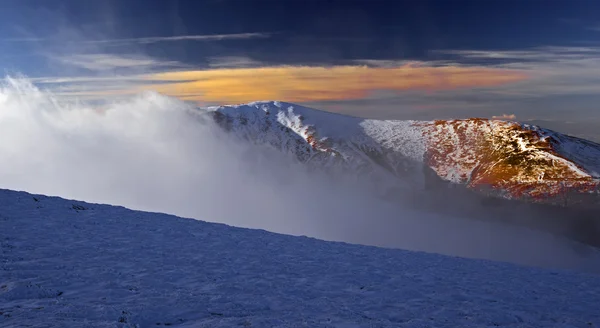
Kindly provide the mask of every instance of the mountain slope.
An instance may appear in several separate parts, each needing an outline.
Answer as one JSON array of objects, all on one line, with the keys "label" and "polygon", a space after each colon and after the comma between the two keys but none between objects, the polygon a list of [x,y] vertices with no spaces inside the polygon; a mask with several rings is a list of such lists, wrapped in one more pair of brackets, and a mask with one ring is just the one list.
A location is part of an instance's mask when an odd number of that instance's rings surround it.
[{"label": "mountain slope", "polygon": [[256,143],[269,145],[297,157],[301,161],[321,168],[349,170],[392,187],[425,187],[433,174],[438,179],[466,186],[474,190],[511,199],[524,199],[537,202],[558,204],[587,202],[597,203],[600,183],[600,145],[535,126],[498,120],[476,119],[441,121],[387,121],[364,119],[325,112],[283,102],[257,102],[244,105],[213,107],[209,109],[218,123],[233,134]]},{"label": "mountain slope", "polygon": [[489,186],[514,198],[527,197],[542,201],[558,195],[567,190],[574,192],[597,192],[599,183],[600,155],[600,145],[576,138],[564,136],[555,132],[534,126],[522,125],[513,122],[470,119],[471,120],[439,121],[424,125],[429,138],[428,153],[425,160],[440,176],[449,181],[466,184],[474,188]]},{"label": "mountain slope", "polygon": [[280,235],[260,230],[243,229],[153,213],[136,212],[119,207],[91,204],[0,189],[0,327],[165,327],[300,327],[470,327],[474,326],[539,327],[573,326],[578,327],[599,327],[600,277],[564,271],[550,271],[494,262],[321,241],[309,238]]}]

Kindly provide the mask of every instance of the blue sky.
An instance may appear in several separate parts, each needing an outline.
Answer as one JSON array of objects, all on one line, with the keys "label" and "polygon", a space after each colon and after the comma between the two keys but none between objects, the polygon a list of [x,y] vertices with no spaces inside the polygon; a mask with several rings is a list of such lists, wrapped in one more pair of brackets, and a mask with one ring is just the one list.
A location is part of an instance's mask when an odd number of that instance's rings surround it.
[{"label": "blue sky", "polygon": [[155,90],[201,104],[245,102],[269,97],[311,105],[319,108],[361,116],[381,118],[416,119],[507,116],[522,120],[542,120],[563,130],[575,127],[580,135],[600,129],[600,112],[597,105],[600,99],[600,4],[596,1],[515,1],[499,0],[477,1],[387,1],[263,0],[149,1],[5,0],[0,3],[0,65],[8,75],[25,74],[41,87],[52,90],[60,97],[98,102],[125,97],[144,90]]}]

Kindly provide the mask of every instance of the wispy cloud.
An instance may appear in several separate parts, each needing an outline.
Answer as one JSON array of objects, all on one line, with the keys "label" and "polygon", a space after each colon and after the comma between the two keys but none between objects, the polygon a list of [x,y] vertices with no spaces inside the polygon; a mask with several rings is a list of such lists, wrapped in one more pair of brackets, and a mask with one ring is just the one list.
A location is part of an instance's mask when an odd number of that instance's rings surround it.
[{"label": "wispy cloud", "polygon": [[528,73],[531,78],[517,85],[508,85],[502,88],[497,88],[497,92],[512,96],[535,97],[542,97],[552,95],[569,95],[596,94],[600,93],[600,47],[564,47],[548,46],[521,50],[485,51],[474,50],[446,51],[438,51],[438,54],[448,55],[458,63],[467,64],[483,61],[485,66],[515,70]]},{"label": "wispy cloud", "polygon": [[131,68],[154,69],[163,68],[171,66],[181,66],[181,64],[175,61],[161,61],[146,56],[132,55],[100,54],[79,54],[75,55],[71,55],[55,57],[52,58],[59,61],[63,64],[82,68],[93,71],[103,71],[126,68],[130,69]]},{"label": "wispy cloud", "polygon": [[112,75],[110,76],[84,76],[62,77],[39,77],[29,78],[30,81],[36,84],[50,85],[55,84],[74,84],[85,85],[91,83],[95,83],[121,81],[142,81],[140,77],[135,75],[129,76],[116,76]]},{"label": "wispy cloud", "polygon": [[[168,36],[147,37],[133,38],[109,39],[102,39],[90,40],[82,39],[74,41],[62,40],[61,41],[66,42],[86,44],[114,45],[133,44],[149,44],[163,42],[192,41],[210,41],[233,40],[238,40],[262,38],[269,38],[273,33],[238,33],[236,34],[223,34],[201,35],[190,35]],[[27,38],[18,38],[0,39],[0,42],[35,42],[56,41],[54,38],[41,38],[29,37]]]},{"label": "wispy cloud", "polygon": [[162,42],[189,41],[209,41],[232,40],[263,38],[269,37],[271,33],[240,33],[236,34],[225,34],[203,35],[186,35],[180,36],[158,37],[129,38],[123,39],[97,40],[93,40],[83,41],[89,43],[110,44],[131,43],[146,44]]},{"label": "wispy cloud", "polygon": [[597,22],[592,22],[580,19],[574,18],[559,18],[558,21],[562,23],[567,25],[572,26],[586,30],[599,31],[600,31],[600,24]]},{"label": "wispy cloud", "polygon": [[254,60],[248,57],[240,56],[223,56],[221,57],[213,57],[209,58],[209,67],[214,68],[243,68],[263,66],[262,62]]},{"label": "wispy cloud", "polygon": [[0,42],[38,42],[46,40],[47,39],[35,37],[22,37],[20,38],[4,38],[0,39]]},{"label": "wispy cloud", "polygon": [[[459,59],[478,59],[501,60],[510,60],[516,62],[530,61],[537,62],[564,62],[565,60],[582,59],[600,55],[600,48],[594,47],[570,47],[548,46],[517,50],[444,50],[432,51],[437,54],[454,55]],[[495,63],[491,60],[490,64]]]},{"label": "wispy cloud", "polygon": [[358,65],[364,65],[372,67],[382,67],[387,68],[398,67],[412,63],[410,62],[412,61],[402,60],[393,60],[371,59],[360,59],[358,60],[354,60],[353,62]]},{"label": "wispy cloud", "polygon": [[588,29],[593,31],[600,32],[600,24],[595,24],[597,25],[589,26]]}]

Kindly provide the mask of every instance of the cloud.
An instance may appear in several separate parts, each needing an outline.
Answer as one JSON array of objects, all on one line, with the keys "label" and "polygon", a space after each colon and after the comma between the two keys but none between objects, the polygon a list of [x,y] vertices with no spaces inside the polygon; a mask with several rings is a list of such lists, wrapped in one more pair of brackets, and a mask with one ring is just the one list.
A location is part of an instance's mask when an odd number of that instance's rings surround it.
[{"label": "cloud", "polygon": [[93,71],[102,71],[126,68],[135,68],[154,69],[172,66],[181,66],[181,64],[175,61],[161,61],[145,56],[106,54],[77,54],[58,57],[52,57],[55,59],[63,63],[63,64],[82,68]]},{"label": "cloud", "polygon": [[597,22],[592,22],[584,20],[573,18],[562,18],[558,20],[567,25],[568,25],[580,28],[586,30],[600,32],[600,24]]},{"label": "cloud", "polygon": [[33,37],[25,37],[21,38],[6,38],[0,39],[0,42],[38,42],[46,40],[45,38]]},{"label": "cloud", "polygon": [[[55,78],[34,78],[33,83],[47,85],[59,96],[91,98],[107,98],[146,91],[155,91],[185,100],[216,104],[243,103],[253,101],[274,99],[295,102],[323,101],[365,99],[382,90],[397,92],[409,91],[432,92],[497,86],[520,81],[527,78],[526,74],[511,70],[479,67],[461,67],[445,66],[433,67],[421,62],[412,62],[399,67],[335,66],[331,67],[293,66],[243,68],[216,68],[204,70],[182,70],[123,76]],[[110,69],[140,67],[149,72],[156,71],[156,65],[168,66],[178,64],[169,62],[165,63],[151,59],[109,56],[78,57],[69,64],[97,71],[105,71]],[[226,66],[252,65],[254,62],[243,57],[227,57],[212,61],[214,66]],[[60,87],[52,86],[60,83]]]},{"label": "cloud", "polygon": [[210,68],[240,68],[257,67],[262,65],[261,61],[257,61],[247,57],[241,56],[222,56],[220,57],[212,57],[208,59]]},{"label": "cloud", "polygon": [[[291,66],[250,68],[246,69],[224,69],[189,71],[180,71],[145,75],[146,81],[159,81],[163,83],[147,86],[140,86],[141,90],[154,90],[165,94],[192,100],[220,103],[240,103],[258,100],[275,99],[296,102],[362,99],[377,90],[407,91],[416,90],[431,92],[442,90],[464,89],[496,86],[519,81],[526,79],[527,75],[520,72],[502,69],[475,67],[456,67],[450,66],[432,67],[422,63],[414,63],[392,68],[374,68],[363,66],[303,67]],[[172,80],[175,83],[165,83]]]},{"label": "cloud", "polygon": [[572,95],[595,94],[600,93],[600,47],[566,47],[547,46],[528,49],[495,51],[467,50],[461,50],[437,51],[438,54],[447,55],[457,62],[464,65],[471,65],[475,62],[491,67],[515,70],[528,74],[530,78],[521,83],[504,86],[495,90],[498,94],[503,94],[517,98],[543,97],[561,95]]},{"label": "cloud", "polygon": [[492,119],[507,120],[516,120],[516,115],[514,114],[503,114],[499,116],[492,116]]},{"label": "cloud", "polygon": [[[533,63],[546,62],[563,62],[567,60],[574,60],[590,58],[590,56],[596,57],[600,55],[600,48],[594,47],[574,47],[545,46],[527,49],[515,50],[445,50],[433,51],[433,53],[449,55],[456,55],[460,63],[460,59],[484,59],[497,60],[506,59],[508,63],[521,62]],[[491,60],[488,64],[495,64]],[[500,64],[503,62],[496,62]]]},{"label": "cloud", "polygon": [[[111,45],[136,44],[150,44],[162,42],[191,41],[210,41],[233,40],[239,40],[261,38],[265,38],[270,37],[272,33],[238,33],[236,34],[223,34],[201,35],[183,35],[175,36],[153,37],[128,38],[114,39],[104,39],[90,40],[82,39],[74,41],[70,43],[92,44]],[[29,38],[20,38],[0,39],[3,42],[44,42],[48,41],[53,42],[57,40],[50,38],[42,38],[33,37]],[[60,40],[66,43],[70,42],[67,40]]]},{"label": "cloud", "polygon": [[28,78],[29,81],[34,83],[38,85],[42,84],[46,85],[59,84],[77,84],[81,86],[87,84],[92,83],[103,82],[112,83],[116,81],[140,81],[141,79],[137,76],[116,76],[82,76],[60,77],[42,77]]},{"label": "cloud", "polygon": [[147,44],[163,42],[188,41],[210,41],[233,40],[237,40],[261,38],[265,38],[270,37],[271,33],[239,33],[237,34],[224,34],[202,35],[188,35],[164,37],[153,37],[131,38],[120,39],[98,40],[83,41],[87,43],[106,44],[126,44],[130,43]]},{"label": "cloud", "polygon": [[71,65],[82,65],[99,73],[118,72],[121,76],[36,78],[35,82],[56,91],[58,96],[98,100],[124,96],[150,90],[202,104],[218,104],[241,103],[258,100],[275,99],[310,104],[323,109],[340,108],[354,115],[383,118],[432,118],[489,117],[503,112],[513,113],[519,117],[559,119],[567,114],[562,106],[571,106],[575,100],[556,102],[557,97],[578,97],[578,103],[584,102],[582,96],[600,95],[600,47],[566,47],[546,46],[534,48],[511,50],[441,50],[436,52],[437,61],[415,61],[364,59],[355,61],[355,65],[337,66],[269,66],[245,56],[228,56],[208,58],[208,69],[199,70],[180,67],[174,62],[163,62],[159,59],[132,55],[121,55],[118,59],[105,55],[88,57],[76,56]]},{"label": "cloud", "polygon": [[411,63],[411,61],[405,60],[392,60],[372,59],[361,59],[352,61],[358,65],[365,65],[371,67],[386,67],[384,68],[400,67],[407,64]]}]

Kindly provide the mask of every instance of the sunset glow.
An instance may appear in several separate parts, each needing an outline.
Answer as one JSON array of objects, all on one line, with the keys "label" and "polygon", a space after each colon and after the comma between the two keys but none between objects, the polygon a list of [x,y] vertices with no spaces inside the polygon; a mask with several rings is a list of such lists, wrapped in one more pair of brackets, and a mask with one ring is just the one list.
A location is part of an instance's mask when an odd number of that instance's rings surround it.
[{"label": "sunset glow", "polygon": [[370,92],[377,90],[405,91],[414,90],[437,91],[464,88],[491,87],[521,81],[527,78],[526,74],[518,71],[490,68],[449,66],[435,67],[410,64],[393,68],[375,68],[362,66],[306,67],[295,66],[185,71],[162,73],[145,76],[146,80],[166,82],[161,84],[144,85],[139,88],[146,90],[153,90],[182,99],[221,103],[237,103],[268,99],[277,99],[294,102],[361,99],[367,97]]}]

